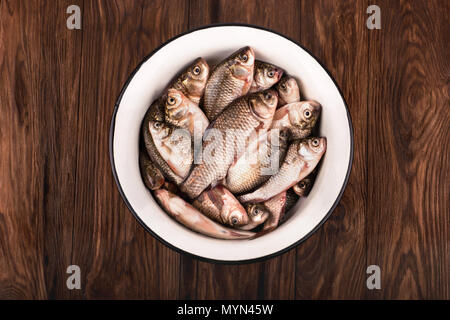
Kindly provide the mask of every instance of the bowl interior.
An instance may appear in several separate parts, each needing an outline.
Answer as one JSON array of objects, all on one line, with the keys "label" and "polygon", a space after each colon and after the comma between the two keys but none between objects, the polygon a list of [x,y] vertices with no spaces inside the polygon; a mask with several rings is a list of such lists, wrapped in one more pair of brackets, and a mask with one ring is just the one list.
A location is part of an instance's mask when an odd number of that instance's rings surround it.
[{"label": "bowl interior", "polygon": [[[112,154],[117,183],[130,208],[148,228],[165,241],[174,247],[203,258],[225,261],[236,261],[256,259],[276,253],[294,244],[312,232],[328,214],[338,200],[345,185],[351,162],[352,144],[351,124],[345,104],[335,84],[328,74],[312,56],[295,43],[273,32],[246,26],[217,26],[194,31],[177,38],[164,45],[146,60],[139,68],[125,87],[116,107],[116,113],[112,126]],[[250,45],[254,50],[257,58],[278,65],[297,79],[302,91],[302,100],[311,99],[318,101],[322,106],[322,112],[319,131],[321,135],[327,137],[327,150],[313,188],[309,196],[299,201],[293,209],[295,212],[292,217],[272,232],[254,240],[222,240],[210,238],[191,231],[170,218],[159,206],[142,182],[138,164],[138,145],[141,122],[150,103],[158,97],[167,84],[179,71],[198,57],[203,57],[211,64],[219,61],[244,45]]]}]

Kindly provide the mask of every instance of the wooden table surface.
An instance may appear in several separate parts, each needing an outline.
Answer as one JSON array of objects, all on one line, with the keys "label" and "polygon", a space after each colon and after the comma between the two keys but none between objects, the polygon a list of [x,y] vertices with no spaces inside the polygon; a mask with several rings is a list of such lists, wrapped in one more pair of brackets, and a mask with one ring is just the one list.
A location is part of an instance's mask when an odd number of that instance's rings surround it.
[{"label": "wooden table surface", "polygon": [[[210,1],[198,0],[110,1],[104,0],[16,1],[0,0],[0,298],[53,299],[81,298],[216,299],[223,298],[318,299],[449,299],[449,89],[449,30],[450,2],[445,0],[415,1],[363,0],[353,1],[313,0],[263,1]],[[354,161],[348,185],[340,203],[327,222],[307,241],[280,256],[262,262],[240,265],[221,265],[200,261],[167,248],[144,230],[135,219],[119,195],[110,167],[108,144],[109,127],[115,101],[128,76],[144,57],[163,42],[180,33],[200,26],[220,22],[250,23],[273,29],[295,40],[307,48],[325,65],[336,80],[348,104],[354,127]],[[82,10],[82,30],[66,29],[67,6],[77,4]],[[367,7],[376,3],[381,9],[381,31],[366,28]],[[78,265],[81,269],[81,290],[69,290],[66,286],[68,265]],[[366,267],[377,264],[381,269],[381,290],[368,290]]]}]

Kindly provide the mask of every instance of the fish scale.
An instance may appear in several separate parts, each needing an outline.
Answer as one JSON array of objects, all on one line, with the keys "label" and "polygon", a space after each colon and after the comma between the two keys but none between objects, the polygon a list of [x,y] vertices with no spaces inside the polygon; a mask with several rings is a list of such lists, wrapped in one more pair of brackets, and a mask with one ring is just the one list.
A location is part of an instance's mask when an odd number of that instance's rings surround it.
[{"label": "fish scale", "polygon": [[[271,130],[250,145],[248,149],[241,156],[229,169],[226,177],[224,183],[229,190],[233,193],[238,194],[249,192],[269,179],[271,175],[276,173],[286,154],[288,145],[287,137],[278,137],[279,145],[273,145],[272,140]],[[270,166],[277,163],[272,163],[273,159],[277,159],[279,165],[275,168],[270,168]],[[250,154],[257,155],[256,160],[246,158]],[[275,172],[266,172],[271,169]]]},{"label": "fish scale", "polygon": [[[244,47],[235,52],[215,67],[212,72],[206,84],[203,103],[203,107],[206,115],[210,121],[215,119],[232,101],[246,94],[249,90],[252,82],[254,63],[254,55],[253,50],[249,47]],[[247,54],[247,61],[242,61],[240,57]]]},{"label": "fish scale", "polygon": [[242,88],[245,84],[245,82],[241,80],[235,79],[232,81],[227,79],[233,76],[229,70],[224,68],[225,72],[220,69],[216,71],[216,73],[222,73],[220,77],[216,78],[214,77],[215,73],[213,72],[205,90],[204,103],[205,113],[209,119],[215,119],[219,113],[235,99],[240,96],[233,92],[241,91],[242,93]]},{"label": "fish scale", "polygon": [[[210,218],[216,221],[230,226],[239,228],[248,224],[249,220],[248,216],[245,210],[232,193],[222,186],[219,185],[212,189],[203,191],[197,199],[192,203],[194,207]],[[232,222],[234,218],[236,222]]]},{"label": "fish scale", "polygon": [[[289,148],[285,159],[278,173],[270,177],[263,185],[253,192],[239,197],[240,202],[261,202],[267,200],[291,187],[299,181],[307,176],[317,165],[326,149],[326,138],[310,138],[303,140],[298,140],[291,144]],[[315,149],[311,147],[311,141],[315,140],[319,141]]]},{"label": "fish scale", "polygon": [[[264,103],[261,97],[265,94],[263,93],[257,93],[235,100],[228,108],[223,111],[215,121],[211,123],[209,129],[217,130],[223,137],[230,133],[235,133],[233,145],[226,145],[226,140],[215,148],[217,152],[213,160],[209,159],[205,159],[205,151],[203,154],[203,162],[195,165],[186,181],[181,186],[182,190],[188,194],[191,198],[195,198],[206,188],[211,184],[216,182],[224,178],[230,166],[239,155],[239,152],[244,152],[246,143],[249,136],[257,130],[267,130],[267,126],[270,125],[274,110],[269,107],[267,118],[258,118],[254,112],[250,103],[250,98],[258,109]],[[210,142],[204,142],[202,147],[203,151],[209,147]],[[271,96],[275,103],[274,109],[276,106],[277,100],[276,96]],[[243,150],[237,150],[238,145]],[[209,134],[205,132],[205,138]]]},{"label": "fish scale", "polygon": [[249,239],[255,236],[255,233],[247,231],[238,230],[226,227],[210,219],[201,213],[201,212],[178,196],[164,189],[159,189],[154,191],[154,195],[159,203],[167,213],[180,223],[192,230],[208,236],[220,239]]},{"label": "fish scale", "polygon": [[141,131],[144,139],[146,149],[149,156],[152,161],[162,172],[167,179],[176,184],[180,184],[183,180],[181,177],[174,173],[174,172],[163,158],[157,149],[149,130],[149,121],[155,120],[164,119],[164,113],[161,109],[161,105],[158,100],[151,105],[144,118]]}]

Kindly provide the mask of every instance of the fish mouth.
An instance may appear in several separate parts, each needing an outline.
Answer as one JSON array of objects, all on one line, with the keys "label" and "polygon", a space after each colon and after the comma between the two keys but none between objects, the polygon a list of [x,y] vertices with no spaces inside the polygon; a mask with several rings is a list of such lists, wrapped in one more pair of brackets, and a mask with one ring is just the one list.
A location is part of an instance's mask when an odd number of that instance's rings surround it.
[{"label": "fish mouth", "polygon": [[320,140],[321,144],[320,142],[320,145],[323,150],[322,152],[325,152],[327,147],[327,138],[325,137],[321,137]]},{"label": "fish mouth", "polygon": [[242,230],[247,230],[245,231],[251,230],[264,223],[269,217],[269,213],[268,212],[264,212],[258,217],[254,217],[252,220],[250,217],[250,222],[246,225],[243,226],[238,229]]}]

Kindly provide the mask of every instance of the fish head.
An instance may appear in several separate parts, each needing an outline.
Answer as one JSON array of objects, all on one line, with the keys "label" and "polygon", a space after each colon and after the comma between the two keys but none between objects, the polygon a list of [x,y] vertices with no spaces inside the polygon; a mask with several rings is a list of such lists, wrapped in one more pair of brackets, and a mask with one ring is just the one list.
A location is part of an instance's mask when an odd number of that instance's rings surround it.
[{"label": "fish head", "polygon": [[152,190],[155,190],[160,188],[164,185],[165,181],[164,177],[161,173],[160,171],[153,167],[147,167],[144,172],[147,183],[148,188]]},{"label": "fish head", "polygon": [[300,100],[299,89],[297,82],[294,78],[289,76],[284,76],[286,77],[282,77],[278,84],[276,85],[276,89],[280,97],[280,100],[289,103],[293,102],[298,101]]},{"label": "fish head", "polygon": [[172,120],[177,121],[181,121],[185,119],[188,113],[190,100],[180,91],[175,89],[169,89],[167,95],[166,103],[165,104],[165,108],[166,116]]},{"label": "fish head", "polygon": [[298,196],[302,197],[306,197],[309,193],[313,184],[313,179],[309,177],[307,177],[303,179],[295,185],[293,186],[293,190]]},{"label": "fish head", "polygon": [[253,75],[255,59],[255,55],[253,49],[248,46],[240,49],[232,55],[231,54],[230,59],[228,62],[232,74],[235,78],[251,82]]},{"label": "fish head", "polygon": [[145,184],[150,190],[155,190],[161,188],[164,183],[165,183],[165,179],[163,175],[159,169],[153,164],[149,158],[147,153],[140,151],[139,157],[139,161],[141,173]]},{"label": "fish head", "polygon": [[254,80],[259,88],[268,88],[275,84],[275,83],[279,81],[283,74],[283,70],[275,65],[257,60],[256,60],[254,69]]},{"label": "fish head", "polygon": [[299,128],[303,130],[312,130],[317,122],[320,115],[321,109],[320,104],[314,101],[305,101],[298,103],[293,103],[289,105],[289,118],[291,125]]},{"label": "fish head", "polygon": [[199,196],[198,201],[204,201],[207,197],[221,212],[221,216],[225,223],[231,226],[235,227],[239,227],[248,224],[249,220],[246,210],[242,206],[232,193],[222,185],[217,185],[217,186],[207,191],[205,191]]},{"label": "fish head", "polygon": [[159,98],[154,101],[150,106],[147,112],[146,117],[147,120],[160,121],[164,121],[164,110],[165,106],[164,104],[164,100]]},{"label": "fish head", "polygon": [[270,89],[251,95],[249,99],[249,103],[251,107],[252,112],[255,114],[258,119],[265,120],[272,119],[278,102],[278,99],[276,91],[272,89]]},{"label": "fish head", "polygon": [[204,58],[198,57],[190,67],[187,72],[187,78],[190,79],[203,82],[206,83],[209,73],[210,69],[208,64]]},{"label": "fish head", "polygon": [[203,94],[210,71],[209,66],[205,59],[201,58],[197,58],[188,68],[184,74],[182,80],[182,85],[187,96],[193,101],[198,102]]},{"label": "fish head", "polygon": [[311,160],[320,159],[323,154],[325,153],[327,144],[325,137],[312,137],[305,139],[298,141],[297,151],[300,156],[306,161]]},{"label": "fish head", "polygon": [[231,226],[238,227],[238,228],[245,225],[249,223],[249,218],[246,212],[242,206],[240,207],[235,207],[231,209],[230,210],[228,215],[227,216],[227,221]]},{"label": "fish head", "polygon": [[151,134],[154,139],[162,140],[165,139],[170,136],[171,132],[171,128],[165,123],[161,121],[149,121],[149,128],[148,128]]},{"label": "fish head", "polygon": [[247,205],[247,212],[252,224],[255,226],[259,225],[263,223],[269,218],[270,214],[270,213],[269,209],[262,204],[260,203],[256,203],[252,204]]}]

